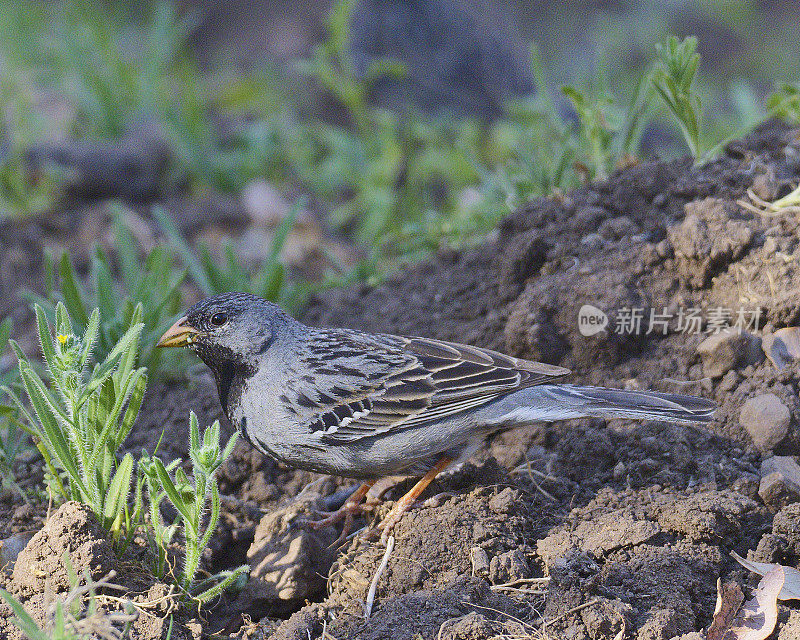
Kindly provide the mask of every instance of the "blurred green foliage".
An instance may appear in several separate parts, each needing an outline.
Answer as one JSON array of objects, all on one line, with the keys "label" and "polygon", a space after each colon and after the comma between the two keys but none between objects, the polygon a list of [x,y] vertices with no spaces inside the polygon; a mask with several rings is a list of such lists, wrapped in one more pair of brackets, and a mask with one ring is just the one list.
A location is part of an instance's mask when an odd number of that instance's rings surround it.
[{"label": "blurred green foliage", "polygon": [[265,259],[257,269],[252,271],[239,261],[232,243],[226,243],[223,248],[223,260],[217,261],[207,246],[201,243],[196,252],[189,246],[165,210],[159,206],[153,207],[153,214],[171,245],[178,253],[190,276],[206,297],[232,291],[250,293],[277,303],[287,309],[297,311],[304,299],[305,285],[287,281],[284,266],[280,259],[280,253],[303,205],[302,198],[292,208],[289,213],[276,229]]},{"label": "blurred green foliage", "polygon": [[[0,154],[0,200],[10,212],[46,208],[53,200],[52,183],[27,176],[19,152],[42,128],[21,106],[42,88],[64,95],[74,112],[72,134],[84,137],[123,137],[140,125],[154,122],[173,150],[172,184],[237,192],[253,179],[264,178],[280,187],[309,194],[330,223],[386,257],[420,257],[444,243],[467,243],[489,231],[511,209],[533,198],[608,177],[615,168],[635,162],[644,130],[652,122],[663,128],[672,115],[694,157],[709,157],[726,139],[742,133],[770,113],[795,118],[799,104],[791,85],[782,86],[766,110],[749,82],[726,82],[726,112],[700,124],[701,94],[705,105],[709,83],[698,75],[697,40],[668,39],[655,50],[652,43],[664,36],[654,27],[635,36],[648,51],[632,72],[612,75],[606,69],[618,67],[601,61],[579,81],[561,90],[534,47],[531,58],[537,95],[508,105],[505,117],[490,124],[470,119],[394,112],[374,106],[368,98],[375,82],[387,76],[401,78],[406,70],[396,60],[380,59],[361,77],[356,74],[349,53],[349,27],[356,0],[335,0],[325,21],[326,36],[296,69],[340,104],[345,117],[329,121],[306,115],[300,88],[275,67],[246,72],[218,64],[202,72],[186,44],[196,20],[192,13],[179,14],[173,3],[157,0],[132,5],[123,1],[66,0],[58,3],[0,0],[0,54],[7,63],[2,67],[3,101],[21,116],[11,124],[14,153]],[[202,249],[196,259],[216,289],[227,285],[266,287],[274,275],[263,276],[264,286],[244,280],[250,278],[230,255],[218,266]],[[609,51],[619,50],[623,29],[607,24]],[[199,268],[190,266],[199,285]]]},{"label": "blurred green foliage", "polygon": [[95,248],[91,261],[87,287],[82,284],[69,253],[65,251],[55,263],[49,256],[45,256],[45,298],[27,291],[26,296],[30,302],[39,304],[49,321],[55,322],[55,311],[59,303],[64,304],[77,332],[86,331],[93,308],[99,309],[101,320],[97,333],[95,352],[99,359],[104,358],[129,328],[135,314],[139,313],[144,326],[141,337],[141,348],[137,351],[136,366],[146,366],[152,378],[161,375],[177,375],[181,369],[181,350],[167,352],[154,346],[181,307],[181,294],[180,287],[186,276],[186,271],[177,271],[173,253],[164,247],[154,247],[141,260],[135,241],[121,220],[121,208],[116,204],[118,216],[115,226],[115,264],[108,254],[99,247]]}]

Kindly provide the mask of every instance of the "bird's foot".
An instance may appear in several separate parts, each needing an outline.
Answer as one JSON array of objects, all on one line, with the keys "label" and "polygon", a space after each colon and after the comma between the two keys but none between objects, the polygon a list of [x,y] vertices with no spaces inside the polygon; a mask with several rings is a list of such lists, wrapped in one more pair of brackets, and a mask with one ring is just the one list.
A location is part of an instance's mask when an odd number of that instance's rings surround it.
[{"label": "bird's foot", "polygon": [[331,512],[315,512],[316,514],[326,516],[316,520],[307,519],[300,521],[301,525],[315,530],[334,525],[344,519],[343,531],[330,547],[337,546],[346,539],[351,530],[354,517],[372,508],[372,505],[365,505],[361,503],[364,497],[372,486],[373,482],[368,482],[361,485],[346,501],[339,509]]}]

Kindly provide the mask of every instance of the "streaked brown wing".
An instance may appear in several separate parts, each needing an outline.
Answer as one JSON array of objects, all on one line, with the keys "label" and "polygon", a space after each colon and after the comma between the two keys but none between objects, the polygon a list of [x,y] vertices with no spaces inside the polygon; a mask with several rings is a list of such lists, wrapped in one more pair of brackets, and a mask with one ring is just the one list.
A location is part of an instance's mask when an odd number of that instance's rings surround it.
[{"label": "streaked brown wing", "polygon": [[[361,345],[370,349],[370,363],[387,362],[382,376],[373,371],[363,377],[363,385],[355,384],[351,376],[347,385],[333,385],[322,393],[317,389],[315,413],[308,426],[324,444],[339,444],[397,429],[417,427],[484,404],[502,395],[522,388],[555,381],[569,374],[569,369],[519,359],[486,349],[425,338],[405,338],[394,336],[370,336],[368,344]],[[380,357],[384,348],[387,358]]]}]

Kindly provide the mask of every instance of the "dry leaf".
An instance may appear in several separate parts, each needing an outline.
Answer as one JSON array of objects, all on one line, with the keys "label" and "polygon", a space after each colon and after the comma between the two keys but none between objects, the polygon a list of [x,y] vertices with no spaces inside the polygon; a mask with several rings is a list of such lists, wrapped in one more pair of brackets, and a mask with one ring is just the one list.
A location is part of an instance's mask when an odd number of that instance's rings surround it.
[{"label": "dry leaf", "polygon": [[769,563],[763,563],[751,561],[741,557],[735,551],[730,554],[743,566],[752,572],[762,576],[766,574],[775,567],[781,566],[785,574],[785,580],[784,585],[778,597],[779,600],[800,600],[800,570],[790,567]]},{"label": "dry leaf", "polygon": [[735,619],[736,615],[744,601],[744,596],[740,587],[736,582],[727,582],[724,585],[719,577],[717,583],[717,600],[712,622],[708,629],[706,640],[723,640],[726,632],[731,626]]},{"label": "dry leaf", "polygon": [[777,597],[784,585],[785,577],[783,568],[775,565],[761,580],[753,593],[753,597],[742,606],[734,623],[724,636],[724,640],[765,640],[773,631],[776,623],[778,614],[777,605]]}]

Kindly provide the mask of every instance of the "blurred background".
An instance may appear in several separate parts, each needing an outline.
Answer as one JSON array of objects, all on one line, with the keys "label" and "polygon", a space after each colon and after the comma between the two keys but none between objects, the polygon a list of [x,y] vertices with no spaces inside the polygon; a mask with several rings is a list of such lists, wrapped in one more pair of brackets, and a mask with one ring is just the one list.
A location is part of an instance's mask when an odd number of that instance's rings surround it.
[{"label": "blurred background", "polygon": [[[477,0],[200,1],[150,2],[1,0],[0,5],[0,217],[10,220],[56,212],[111,198],[123,200],[150,221],[150,204],[164,202],[185,233],[209,212],[235,210],[256,226],[274,229],[303,197],[293,221],[324,240],[314,277],[376,278],[401,260],[414,260],[444,245],[469,243],[489,232],[503,216],[533,197],[566,191],[624,166],[657,157],[676,158],[692,153],[700,160],[713,158],[723,144],[771,116],[795,119],[800,111],[796,81],[800,78],[800,5],[787,0],[711,1],[492,2]],[[670,35],[695,36],[699,65],[686,87],[698,130],[694,149],[653,81],[667,64],[656,48]],[[255,264],[269,253],[267,239],[232,233],[240,258]]]}]

